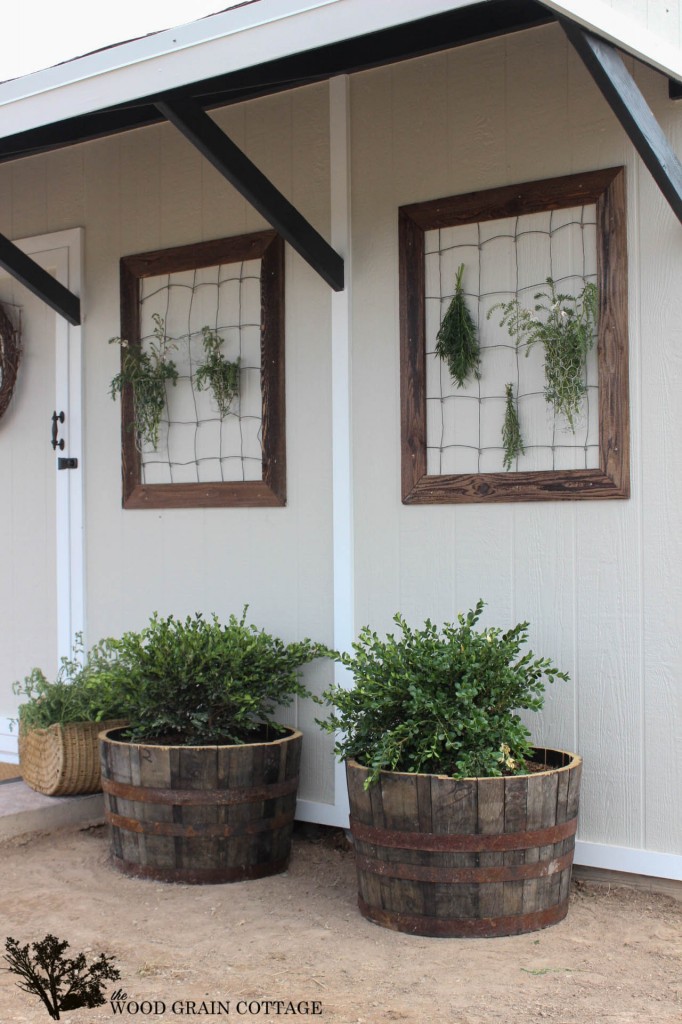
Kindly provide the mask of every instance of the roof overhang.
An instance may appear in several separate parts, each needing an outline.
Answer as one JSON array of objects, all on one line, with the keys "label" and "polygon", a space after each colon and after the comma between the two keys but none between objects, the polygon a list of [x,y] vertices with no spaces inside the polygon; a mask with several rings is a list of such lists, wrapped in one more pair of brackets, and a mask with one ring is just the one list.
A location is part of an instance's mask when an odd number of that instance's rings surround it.
[{"label": "roof overhang", "polygon": [[388,3],[369,3],[365,0],[253,0],[245,5],[172,29],[105,49],[68,62],[0,85],[1,132],[4,136],[109,107],[138,102],[143,97],[166,93],[213,78],[282,60],[296,54],[328,47],[410,23],[475,7],[490,11],[491,32],[495,32],[495,8],[541,8],[535,3],[524,4],[514,0],[477,0],[392,0]]},{"label": "roof overhang", "polygon": [[[600,0],[404,0],[368,4],[366,0],[246,0],[240,5],[192,23],[124,43],[0,85],[0,162],[11,160],[169,119],[283,234],[334,289],[343,288],[343,261],[219,128],[204,111],[258,96],[552,22],[557,19],[678,216],[682,221],[682,166],[614,46],[625,50],[676,81],[682,81],[682,56]],[[46,291],[38,273],[21,278],[40,295]],[[3,236],[5,266],[21,258]],[[76,315],[62,296],[56,308],[67,317]]]},{"label": "roof overhang", "polygon": [[252,0],[248,4],[189,25],[124,44],[0,85],[0,162],[162,121],[155,102],[169,98],[192,98],[208,109],[423,54],[554,21],[553,13],[535,0],[397,0],[369,5],[365,0],[298,0]]},{"label": "roof overhang", "polygon": [[544,6],[554,11],[560,17],[576,24],[678,82],[682,83],[682,50],[667,43],[662,38],[643,27],[638,21],[600,0],[541,0]]}]

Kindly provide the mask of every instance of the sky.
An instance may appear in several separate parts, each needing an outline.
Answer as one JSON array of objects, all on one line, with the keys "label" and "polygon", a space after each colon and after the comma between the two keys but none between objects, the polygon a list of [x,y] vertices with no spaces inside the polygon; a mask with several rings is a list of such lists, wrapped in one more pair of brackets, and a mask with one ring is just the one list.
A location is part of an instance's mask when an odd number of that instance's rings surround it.
[{"label": "sky", "polygon": [[4,0],[0,31],[0,82],[27,74],[111,44],[191,21],[235,5],[240,0],[107,0],[13,0]]}]

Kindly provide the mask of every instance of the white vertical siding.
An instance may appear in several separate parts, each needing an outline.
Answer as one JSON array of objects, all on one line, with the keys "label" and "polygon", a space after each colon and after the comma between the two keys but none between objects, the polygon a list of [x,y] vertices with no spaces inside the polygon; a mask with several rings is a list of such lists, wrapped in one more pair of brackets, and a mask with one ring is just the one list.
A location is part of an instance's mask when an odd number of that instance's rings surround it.
[{"label": "white vertical siding", "polygon": [[[306,636],[332,643],[331,481],[330,466],[330,313],[328,288],[291,249],[286,254],[286,369],[288,499],[287,508],[123,511],[121,505],[120,408],[108,395],[110,381],[117,369],[118,347],[107,343],[119,330],[119,259],[123,255],[261,229],[265,222],[171,125],[162,125],[87,144],[0,168],[0,195],[11,198],[11,223],[3,222],[3,229],[16,237],[81,224],[85,226],[86,272],[86,318],[84,326],[86,415],[83,469],[86,489],[87,631],[88,640],[142,626],[154,610],[167,614],[215,613],[224,618],[250,604],[250,619],[288,640]],[[329,155],[327,87],[322,85],[219,112],[215,117],[322,233],[329,230]],[[334,801],[334,774],[330,737],[322,736],[313,721],[315,709],[306,704],[290,712],[309,736],[304,755],[302,797],[322,804]],[[329,681],[330,667],[310,666],[305,676],[318,692]],[[14,670],[21,674],[39,659],[37,652]]]},{"label": "white vertical siding", "polygon": [[[354,392],[357,619],[385,629],[397,609],[416,621],[450,619],[482,597],[488,602],[484,620],[505,625],[529,618],[534,650],[552,656],[573,678],[548,693],[546,709],[531,723],[538,740],[579,750],[585,757],[584,794],[580,832],[583,843],[682,854],[682,827],[679,811],[682,771],[674,750],[682,724],[678,680],[682,667],[674,623],[680,619],[680,544],[675,512],[679,505],[679,447],[680,303],[676,281],[682,270],[682,230],[558,27],[549,27],[358,75],[353,81],[354,223]],[[629,231],[632,497],[629,501],[419,507],[400,505],[397,266],[397,210],[401,204],[617,164],[626,164]],[[627,59],[648,99],[679,145],[678,108],[667,99],[667,81]]]}]

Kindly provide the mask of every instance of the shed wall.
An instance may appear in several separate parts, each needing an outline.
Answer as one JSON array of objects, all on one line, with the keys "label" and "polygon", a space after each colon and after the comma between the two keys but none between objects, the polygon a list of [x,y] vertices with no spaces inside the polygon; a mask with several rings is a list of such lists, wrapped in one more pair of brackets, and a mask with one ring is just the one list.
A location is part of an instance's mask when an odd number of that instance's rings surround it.
[{"label": "shed wall", "polygon": [[[585,842],[681,855],[682,765],[675,746],[682,729],[678,625],[682,611],[679,454],[682,297],[676,285],[682,270],[681,228],[558,28],[547,27],[359,74],[351,80],[353,427],[355,515],[355,624],[388,630],[397,609],[412,621],[449,620],[484,597],[486,623],[506,625],[528,618],[535,650],[553,657],[573,678],[548,694],[546,709],[534,724],[537,741],[578,750],[586,758],[580,838]],[[628,501],[411,507],[401,506],[398,317],[398,209],[402,204],[619,164],[626,166],[628,195],[632,496]],[[288,506],[284,509],[121,510],[119,408],[107,395],[119,351],[107,341],[119,332],[118,260],[122,255],[257,230],[264,222],[168,124],[0,167],[0,224],[14,238],[84,224],[86,242],[85,371],[87,639],[141,627],[151,613],[215,612],[223,618],[248,602],[252,619],[289,640],[306,634],[332,643],[332,549],[330,296],[328,288],[289,247],[286,256]],[[215,119],[326,237],[330,237],[328,87],[322,84],[219,111]],[[298,724],[306,733],[302,797],[323,805],[334,801],[334,771],[329,742],[313,725],[314,708],[298,708]],[[676,149],[682,146],[680,108],[668,100],[666,79],[627,60]],[[317,690],[327,682],[330,667],[313,666],[306,675]],[[14,712],[8,697],[0,715]],[[17,676],[32,666],[16,664]]]},{"label": "shed wall", "polygon": [[[286,422],[288,502],[286,508],[156,510],[130,511],[121,508],[120,405],[107,396],[111,380],[118,369],[119,349],[107,341],[119,333],[119,262],[120,256],[258,230],[268,225],[171,125],[162,125],[0,167],[0,213],[4,230],[14,238],[85,224],[85,450],[83,462],[85,489],[87,640],[143,627],[152,612],[182,616],[199,611],[224,618],[249,603],[249,620],[290,641],[306,635],[331,644],[332,613],[330,422],[330,301],[327,287],[289,247],[286,253]],[[219,112],[215,118],[324,236],[329,234],[328,89],[320,85]],[[331,741],[314,726],[315,707],[308,703],[292,712],[307,737],[301,797],[326,804],[334,799]],[[306,676],[313,689],[320,690],[330,677],[330,666],[307,666]],[[3,716],[16,712],[8,681],[3,681]],[[27,659],[13,666],[15,678],[31,669]]]},{"label": "shed wall", "polygon": [[[532,646],[570,672],[572,683],[556,685],[533,728],[538,741],[579,751],[586,761],[579,838],[592,843],[682,853],[682,823],[679,812],[682,771],[675,749],[682,722],[679,688],[680,660],[675,624],[680,614],[679,450],[680,408],[674,397],[679,378],[681,294],[674,284],[682,269],[681,228],[558,27],[553,26],[357,75],[352,86],[354,273],[353,364],[357,621],[387,631],[397,609],[411,620],[450,620],[482,597],[488,602],[483,622],[504,625],[530,619]],[[626,166],[628,200],[632,496],[629,500],[487,505],[405,506],[400,505],[398,259],[398,209],[402,204],[621,164]],[[682,142],[678,108],[668,100],[666,79],[637,65],[634,74],[677,150]]]}]

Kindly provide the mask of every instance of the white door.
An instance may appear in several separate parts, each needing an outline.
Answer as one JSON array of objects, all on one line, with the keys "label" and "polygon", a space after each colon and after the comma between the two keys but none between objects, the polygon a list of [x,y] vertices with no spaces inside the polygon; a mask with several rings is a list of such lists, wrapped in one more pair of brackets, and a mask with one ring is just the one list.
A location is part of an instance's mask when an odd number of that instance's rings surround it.
[{"label": "white door", "polygon": [[[69,653],[74,632],[83,629],[81,394],[80,330],[72,327],[22,285],[0,269],[0,299],[12,320],[20,325],[22,352],[12,401],[0,421],[0,759],[16,754],[16,731],[10,732],[8,720],[16,716],[17,702],[11,684],[37,666],[53,677],[61,656]],[[78,291],[80,262],[80,231],[72,231],[21,241],[20,247],[71,290]]]}]

